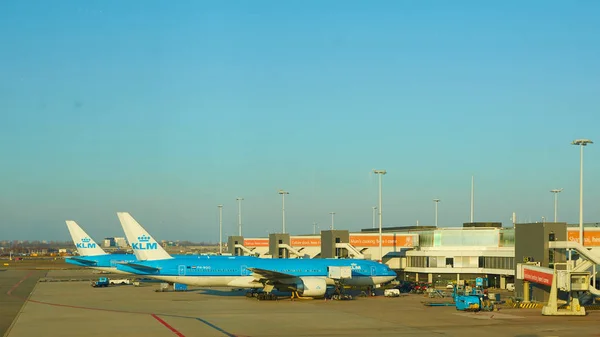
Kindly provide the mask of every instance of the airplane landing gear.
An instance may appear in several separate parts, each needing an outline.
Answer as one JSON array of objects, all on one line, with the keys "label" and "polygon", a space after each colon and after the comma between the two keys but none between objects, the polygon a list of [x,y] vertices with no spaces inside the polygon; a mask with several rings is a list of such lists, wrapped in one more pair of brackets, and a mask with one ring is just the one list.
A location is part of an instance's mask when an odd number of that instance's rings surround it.
[{"label": "airplane landing gear", "polygon": [[343,285],[339,283],[336,283],[334,292],[331,296],[332,301],[333,300],[351,300],[353,299],[352,295],[348,294],[345,293],[345,289]]},{"label": "airplane landing gear", "polygon": [[251,291],[246,292],[245,296],[249,298],[252,298],[257,296],[257,290],[253,288],[253,289],[249,290]]},{"label": "airplane landing gear", "polygon": [[259,291],[255,289],[252,289],[252,290],[246,293],[245,296],[249,298],[255,298],[258,300],[278,300],[278,296],[270,292]]},{"label": "airplane landing gear", "polygon": [[272,293],[259,293],[258,295],[257,293],[257,298],[259,301],[262,300],[278,300],[278,296]]}]

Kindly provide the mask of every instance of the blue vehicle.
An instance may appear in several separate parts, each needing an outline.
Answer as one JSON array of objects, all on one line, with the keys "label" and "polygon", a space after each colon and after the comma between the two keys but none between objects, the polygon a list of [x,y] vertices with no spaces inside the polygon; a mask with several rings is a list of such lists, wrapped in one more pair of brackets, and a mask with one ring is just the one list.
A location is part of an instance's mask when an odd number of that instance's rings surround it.
[{"label": "blue vehicle", "polygon": [[[170,256],[139,224],[129,213],[119,212],[118,216],[128,240],[131,244],[138,261],[118,264],[117,270],[137,274],[169,282],[198,286],[262,289],[269,294],[274,289],[294,292],[297,296],[324,297],[328,286],[335,286],[341,284],[351,286],[374,286],[390,282],[398,275],[386,265],[375,261],[356,259],[238,259],[232,256],[215,259],[188,260]],[[350,276],[343,279],[336,279],[333,273],[343,267]]]},{"label": "blue vehicle", "polygon": [[452,296],[455,303],[456,309],[460,311],[491,311],[496,310],[495,306],[489,299],[482,289],[483,285],[483,278],[476,278],[476,287],[471,290],[470,292],[466,292],[466,289],[462,286],[455,285],[454,290]]},{"label": "blue vehicle", "polygon": [[[133,254],[107,254],[75,221],[67,220],[66,224],[79,254],[79,256],[70,257],[65,259],[65,262],[75,265],[113,273],[126,274],[132,274],[118,269],[117,265],[123,263],[129,263],[136,262],[138,258]],[[174,255],[179,258],[193,260],[215,258],[223,258],[223,256],[199,255]],[[257,257],[249,256],[240,256],[235,258],[253,259]]]},{"label": "blue vehicle", "polygon": [[109,279],[106,277],[100,277],[97,281],[93,281],[92,283],[92,287],[108,287],[109,285]]}]

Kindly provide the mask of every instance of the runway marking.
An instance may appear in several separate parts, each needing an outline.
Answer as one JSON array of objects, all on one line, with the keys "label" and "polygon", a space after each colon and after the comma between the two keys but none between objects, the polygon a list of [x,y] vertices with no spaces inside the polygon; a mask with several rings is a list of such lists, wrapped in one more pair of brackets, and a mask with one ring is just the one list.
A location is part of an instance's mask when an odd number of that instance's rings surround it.
[{"label": "runway marking", "polygon": [[183,334],[174,328],[162,319],[155,314],[152,314],[150,315],[163,325],[180,337],[185,337]]},{"label": "runway marking", "polygon": [[220,332],[224,334],[229,337],[236,337],[236,335],[231,334],[215,325],[205,320],[200,318],[196,318],[196,320],[197,320]]},{"label": "runway marking", "polygon": [[21,284],[35,272],[33,271],[32,271],[24,277],[18,282],[9,289],[6,294],[10,296],[12,296],[12,292]]},{"label": "runway marking", "polygon": [[[185,336],[159,317],[155,313],[110,309],[87,307],[72,305],[56,303],[34,300],[15,295],[11,293],[35,272],[32,271],[24,277],[7,291],[7,295],[23,299],[24,301],[53,306],[77,309],[88,310],[101,311],[119,313],[139,314],[144,315],[150,315],[173,332],[180,337],[185,337]],[[205,324],[229,337],[241,337],[230,333],[207,321],[198,317],[184,316],[168,314],[159,314],[162,316],[195,319]]]},{"label": "runway marking", "polygon": [[197,320],[220,332],[229,337],[247,337],[249,336],[237,335],[233,334],[229,332],[228,332],[212,323],[208,322],[208,321],[198,317],[182,316],[178,315],[166,314],[162,314],[161,316],[171,317],[182,318],[192,318]]}]

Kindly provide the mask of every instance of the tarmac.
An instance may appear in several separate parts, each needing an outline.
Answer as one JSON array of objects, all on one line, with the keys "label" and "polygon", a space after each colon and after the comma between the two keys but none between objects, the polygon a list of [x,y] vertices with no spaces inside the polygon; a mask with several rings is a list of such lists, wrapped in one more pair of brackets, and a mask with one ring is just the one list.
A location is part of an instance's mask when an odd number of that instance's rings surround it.
[{"label": "tarmac", "polygon": [[[540,309],[502,309],[496,312],[469,313],[456,311],[454,307],[425,307],[422,302],[431,300],[421,295],[413,295],[391,298],[381,296],[359,297],[348,301],[316,300],[292,300],[283,297],[277,301],[259,301],[253,298],[246,298],[243,291],[233,291],[227,288],[195,289],[185,292],[156,292],[160,284],[152,283],[141,286],[117,286],[105,288],[92,288],[89,281],[99,276],[88,270],[51,270],[45,275],[45,271],[8,270],[0,272],[2,326],[3,332],[10,315],[18,314],[5,336],[12,337],[53,336],[84,336],[88,337],[117,335],[140,336],[328,336],[461,336],[471,335],[532,337],[571,336],[600,336],[600,311],[590,311],[586,317],[542,317]],[[34,282],[44,276],[39,282]]]},{"label": "tarmac", "polygon": [[12,270],[0,269],[0,334],[3,334],[7,330],[18,314],[30,293],[35,286],[38,279],[46,274],[46,270]]}]

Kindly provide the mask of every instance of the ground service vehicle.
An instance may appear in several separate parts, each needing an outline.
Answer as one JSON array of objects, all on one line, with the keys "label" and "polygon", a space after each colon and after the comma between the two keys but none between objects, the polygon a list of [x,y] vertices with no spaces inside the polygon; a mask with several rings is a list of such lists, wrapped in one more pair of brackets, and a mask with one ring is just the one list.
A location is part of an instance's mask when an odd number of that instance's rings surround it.
[{"label": "ground service vehicle", "polygon": [[112,285],[127,285],[131,284],[131,281],[128,279],[110,279],[109,283]]},{"label": "ground service vehicle", "polygon": [[106,277],[100,277],[97,281],[93,281],[92,283],[92,287],[108,287],[109,285],[109,279]]},{"label": "ground service vehicle", "polygon": [[482,282],[481,278],[476,278],[476,287],[469,292],[465,291],[464,285],[455,285],[454,290],[452,295],[454,300],[456,309],[460,311],[495,311],[496,309],[495,305],[491,302],[482,288]]}]

